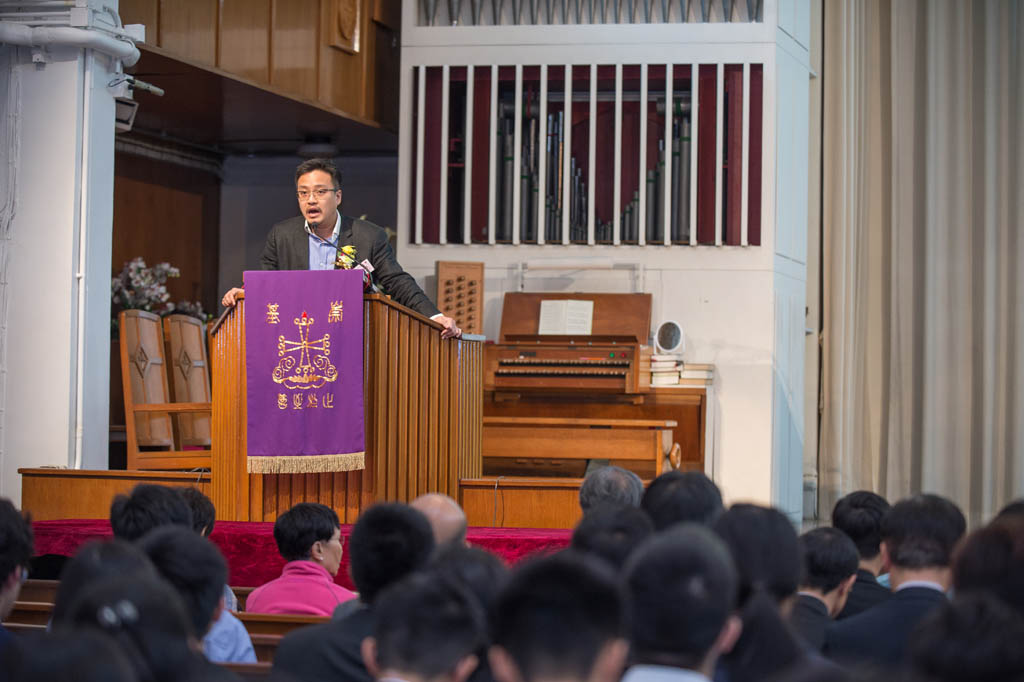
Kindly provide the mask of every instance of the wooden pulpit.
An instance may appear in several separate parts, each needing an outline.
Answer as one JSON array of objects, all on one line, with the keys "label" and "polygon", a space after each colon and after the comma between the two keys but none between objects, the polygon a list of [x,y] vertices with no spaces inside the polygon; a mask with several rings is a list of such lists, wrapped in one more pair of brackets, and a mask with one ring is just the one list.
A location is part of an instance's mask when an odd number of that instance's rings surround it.
[{"label": "wooden pulpit", "polygon": [[211,332],[211,354],[213,391],[211,496],[221,520],[272,521],[297,502],[320,502],[336,510],[342,523],[353,523],[363,509],[378,501],[407,501],[427,492],[441,492],[457,499],[459,478],[480,477],[482,464],[482,344],[477,341],[441,338],[439,324],[378,294],[364,295],[364,377],[365,469],[348,472],[305,474],[248,474],[246,464],[245,302],[241,300]]}]

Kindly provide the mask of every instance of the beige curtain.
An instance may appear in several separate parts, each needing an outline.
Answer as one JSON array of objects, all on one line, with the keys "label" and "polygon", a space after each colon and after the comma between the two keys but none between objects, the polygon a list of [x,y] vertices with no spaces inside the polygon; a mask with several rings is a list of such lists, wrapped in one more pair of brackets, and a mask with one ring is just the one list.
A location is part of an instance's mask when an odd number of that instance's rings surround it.
[{"label": "beige curtain", "polygon": [[823,243],[823,407],[819,467],[819,514],[826,519],[837,497],[856,489],[873,489],[891,499],[922,491],[944,494],[958,502],[973,523],[986,519],[1007,500],[1024,495],[1024,273],[1024,95],[1024,4],[1018,0],[831,0],[824,4]]}]

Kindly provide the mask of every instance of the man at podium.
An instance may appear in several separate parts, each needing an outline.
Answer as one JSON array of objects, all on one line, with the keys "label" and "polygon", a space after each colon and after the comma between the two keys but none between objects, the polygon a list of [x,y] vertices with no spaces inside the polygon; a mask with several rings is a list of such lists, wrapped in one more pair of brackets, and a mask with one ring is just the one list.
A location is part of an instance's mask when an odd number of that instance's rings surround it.
[{"label": "man at podium", "polygon": [[[261,270],[322,270],[359,268],[397,302],[444,325],[442,338],[459,337],[461,333],[454,320],[442,314],[408,273],[403,270],[395,258],[384,229],[370,222],[341,215],[338,209],[342,200],[340,173],[330,159],[314,158],[300,164],[295,172],[296,194],[302,215],[278,223],[270,230],[261,258]],[[241,288],[232,288],[223,296],[222,305],[234,306]]]}]

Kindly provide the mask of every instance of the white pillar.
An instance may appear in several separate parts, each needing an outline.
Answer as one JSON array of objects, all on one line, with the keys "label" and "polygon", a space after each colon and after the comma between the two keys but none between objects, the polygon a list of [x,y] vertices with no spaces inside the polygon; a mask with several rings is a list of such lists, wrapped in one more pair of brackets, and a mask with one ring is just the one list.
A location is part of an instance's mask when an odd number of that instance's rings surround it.
[{"label": "white pillar", "polygon": [[44,51],[0,44],[0,140],[3,144],[0,182],[0,278],[0,494],[20,503],[21,483],[17,468],[48,465],[107,469],[110,332],[110,296],[115,100],[106,87],[113,77],[111,58],[91,49],[51,46]]}]

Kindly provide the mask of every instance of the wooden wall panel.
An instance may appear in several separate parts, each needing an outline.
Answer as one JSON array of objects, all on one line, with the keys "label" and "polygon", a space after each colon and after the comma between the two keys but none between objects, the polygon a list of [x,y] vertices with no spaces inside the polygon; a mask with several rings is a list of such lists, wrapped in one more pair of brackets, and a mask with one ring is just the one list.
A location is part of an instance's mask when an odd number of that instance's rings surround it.
[{"label": "wooden wall panel", "polygon": [[320,52],[318,80],[318,99],[323,103],[359,117],[365,116],[366,109],[364,84],[366,51],[366,0],[361,0],[361,32],[358,52],[353,54],[331,46],[331,37],[326,28],[336,22],[335,3],[330,0],[323,0],[321,4],[320,23],[322,29],[319,36]]},{"label": "wooden wall panel", "polygon": [[119,152],[115,157],[112,266],[114,272],[120,272],[125,262],[141,255],[149,266],[165,260],[181,270],[180,277],[168,280],[167,286],[172,301],[187,300],[201,300],[206,310],[215,312],[220,298],[217,288],[217,278],[220,182],[216,176],[197,170]]},{"label": "wooden wall panel", "polygon": [[271,0],[221,0],[221,14],[219,24],[219,61],[218,66],[223,69],[261,83],[270,83]]},{"label": "wooden wall panel", "polygon": [[217,65],[217,43],[219,16],[217,0],[160,0],[158,45],[188,59],[213,66]]},{"label": "wooden wall panel", "polygon": [[317,98],[317,74],[319,53],[319,26],[320,10],[317,3],[306,0],[275,0],[272,4],[272,34],[270,64],[270,83],[281,90],[312,100]]},{"label": "wooden wall panel", "polygon": [[120,0],[118,4],[118,11],[123,24],[143,24],[146,28],[146,43],[157,44],[159,32],[159,0]]}]

